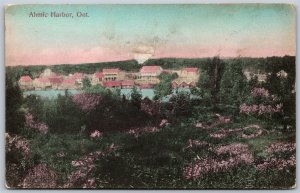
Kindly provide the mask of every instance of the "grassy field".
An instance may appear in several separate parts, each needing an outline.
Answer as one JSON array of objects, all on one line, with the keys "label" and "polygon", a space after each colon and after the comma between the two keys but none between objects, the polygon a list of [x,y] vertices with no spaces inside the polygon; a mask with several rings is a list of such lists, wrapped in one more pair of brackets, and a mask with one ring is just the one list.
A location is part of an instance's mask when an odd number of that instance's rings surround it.
[{"label": "grassy field", "polygon": [[[89,179],[95,180],[97,188],[206,188],[210,189],[219,188],[228,188],[232,189],[247,188],[291,188],[295,183],[295,167],[294,163],[283,164],[285,163],[274,164],[262,169],[258,169],[260,164],[273,158],[290,160],[291,156],[295,154],[295,149],[284,150],[276,153],[266,151],[271,144],[283,142],[292,145],[295,141],[294,133],[282,133],[277,130],[266,130],[259,120],[253,120],[246,124],[235,122],[221,124],[213,128],[208,129],[195,127],[194,123],[183,122],[179,125],[169,125],[159,128],[153,132],[142,131],[137,134],[132,132],[108,132],[95,138],[82,134],[67,135],[51,134],[42,135],[37,133],[32,133],[28,136],[31,150],[36,155],[31,155],[32,159],[36,159],[40,163],[47,163],[57,175],[57,187],[65,188],[67,183],[73,183],[71,187],[80,188]],[[235,156],[234,151],[240,151],[238,146],[220,154],[216,153],[218,148],[234,144],[245,145],[253,159],[250,163],[239,159],[245,152],[238,152]],[[188,178],[184,172],[189,165],[200,160],[200,164],[203,157],[211,160],[205,166],[199,165],[199,167],[206,167],[198,177],[196,169],[192,168],[192,178]],[[250,125],[256,125],[263,130],[262,135],[246,139],[242,134],[251,134],[251,132],[237,130]],[[215,138],[210,135],[213,133],[230,130],[234,131],[221,138]],[[86,156],[94,152],[101,152],[102,154],[91,162],[87,161]],[[232,157],[228,167],[212,169],[214,163],[228,162]],[[70,182],[70,177],[80,170],[86,175],[78,175],[75,181]],[[73,163],[82,160],[82,165],[78,166]]]}]

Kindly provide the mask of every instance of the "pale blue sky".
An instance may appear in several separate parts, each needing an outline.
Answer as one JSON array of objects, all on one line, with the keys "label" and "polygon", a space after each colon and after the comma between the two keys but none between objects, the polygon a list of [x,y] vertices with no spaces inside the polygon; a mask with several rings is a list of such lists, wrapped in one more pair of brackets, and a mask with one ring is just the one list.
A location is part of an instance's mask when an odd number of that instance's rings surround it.
[{"label": "pale blue sky", "polygon": [[[99,49],[109,49],[108,55],[120,54],[125,60],[136,47],[143,46],[154,48],[154,57],[169,57],[184,56],[186,52],[188,57],[203,57],[217,54],[228,56],[241,52],[241,55],[259,56],[295,54],[295,9],[289,5],[279,5],[245,4],[243,5],[46,5],[23,5],[9,7],[6,12],[7,39],[9,54],[12,58],[18,58],[17,53],[12,53],[13,50],[20,50],[24,57],[33,53],[43,53],[57,50],[66,52],[74,48],[86,50]],[[34,18],[28,16],[30,12],[53,12],[72,12],[75,18]],[[77,11],[89,13],[89,18],[79,18],[75,16]],[[199,49],[196,54],[195,49]]]}]

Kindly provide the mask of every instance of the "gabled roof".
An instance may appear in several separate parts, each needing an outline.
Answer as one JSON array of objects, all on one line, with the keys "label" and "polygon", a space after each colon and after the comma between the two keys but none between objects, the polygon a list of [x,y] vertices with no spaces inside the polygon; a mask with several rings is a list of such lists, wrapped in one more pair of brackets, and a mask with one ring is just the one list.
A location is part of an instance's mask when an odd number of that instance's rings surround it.
[{"label": "gabled roof", "polygon": [[64,79],[62,83],[63,84],[75,84],[76,80],[75,82],[75,79],[71,78],[67,79]]},{"label": "gabled roof", "polygon": [[176,79],[178,80],[173,80],[172,83],[173,84],[181,85],[182,84],[195,85],[195,81],[189,81],[189,82],[184,80],[180,80]]},{"label": "gabled roof", "polygon": [[36,78],[35,81],[42,83],[50,83],[49,79],[47,78]]},{"label": "gabled roof", "polygon": [[56,75],[57,76],[52,76],[48,78],[51,83],[62,83],[63,81],[63,77]]},{"label": "gabled roof", "polygon": [[198,68],[190,67],[186,67],[188,68],[184,68],[183,70],[189,72],[193,72],[194,73],[198,72],[199,69]]},{"label": "gabled roof", "polygon": [[104,76],[102,72],[98,72],[94,73],[94,76],[97,78],[103,78],[103,76]]},{"label": "gabled roof", "polygon": [[32,81],[31,77],[27,75],[28,76],[22,76],[19,81],[22,82],[31,82]]},{"label": "gabled roof", "polygon": [[105,69],[101,70],[103,71],[103,74],[108,74],[115,73],[119,73],[120,71],[120,69],[118,68],[111,68],[109,69]]},{"label": "gabled roof", "polygon": [[164,69],[163,72],[170,74],[174,73],[173,72],[173,70],[168,69]]},{"label": "gabled roof", "polygon": [[182,85],[188,85],[190,84],[184,81],[183,81],[179,84]]},{"label": "gabled roof", "polygon": [[145,83],[141,84],[140,85],[140,89],[154,88],[153,87],[153,85]]},{"label": "gabled roof", "polygon": [[134,86],[134,81],[132,80],[125,80],[124,81],[123,80],[121,84],[123,85],[121,86]]},{"label": "gabled roof", "polygon": [[163,71],[161,70],[163,69],[159,66],[143,66],[140,70],[141,73],[155,73]]},{"label": "gabled roof", "polygon": [[108,82],[103,82],[103,86],[108,87],[120,87],[121,86],[121,82],[119,81],[106,81]]},{"label": "gabled roof", "polygon": [[172,84],[174,84],[178,85],[179,84],[175,79],[174,81],[173,79]]}]

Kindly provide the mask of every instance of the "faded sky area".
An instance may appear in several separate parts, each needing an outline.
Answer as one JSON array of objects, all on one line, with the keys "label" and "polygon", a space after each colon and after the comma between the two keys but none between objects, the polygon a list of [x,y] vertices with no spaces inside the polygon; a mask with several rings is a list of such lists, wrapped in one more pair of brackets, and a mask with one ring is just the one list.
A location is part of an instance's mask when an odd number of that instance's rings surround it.
[{"label": "faded sky area", "polygon": [[[10,6],[6,8],[5,21],[6,65],[13,66],[13,65],[70,64],[86,63],[135,59],[141,62],[149,58],[175,57],[182,58],[195,58],[219,56],[224,57],[234,57],[241,56],[258,57],[296,55],[296,13],[295,8],[289,5],[263,5],[256,4],[236,5],[26,5]],[[35,17],[29,17],[30,12],[44,12],[48,13],[55,12],[72,12],[75,18]],[[89,17],[76,17],[76,12],[88,12]]]}]

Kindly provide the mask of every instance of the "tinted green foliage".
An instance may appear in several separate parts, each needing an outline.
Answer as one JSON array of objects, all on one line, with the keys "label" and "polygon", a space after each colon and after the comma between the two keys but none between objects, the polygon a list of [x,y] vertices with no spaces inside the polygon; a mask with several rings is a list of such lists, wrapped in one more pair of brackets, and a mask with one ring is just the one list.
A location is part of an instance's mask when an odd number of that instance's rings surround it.
[{"label": "tinted green foliage", "polygon": [[220,100],[219,98],[220,103],[227,105],[233,105],[237,108],[238,108],[240,104],[244,101],[247,96],[249,96],[251,88],[247,88],[247,80],[243,73],[242,62],[242,60],[237,60],[229,63],[225,65],[225,71],[223,75],[223,77],[220,84],[220,96],[219,94]]},{"label": "tinted green foliage", "polygon": [[5,107],[6,113],[6,132],[13,133],[19,133],[21,128],[24,126],[25,117],[23,112],[20,109],[23,102],[23,98],[22,93],[17,83],[10,76],[10,74],[6,74],[6,109]]},{"label": "tinted green foliage", "polygon": [[171,68],[176,69],[180,69],[184,67],[197,67],[201,68],[207,65],[210,60],[210,58],[189,59],[181,58],[163,58],[161,59],[150,59],[146,61],[143,65],[158,65],[165,69]]},{"label": "tinted green foliage", "polygon": [[[134,106],[138,109],[139,109],[141,108],[142,94],[138,91],[136,87],[134,87],[131,94],[131,102],[133,105]],[[124,99],[123,102],[125,102]]]},{"label": "tinted green foliage", "polygon": [[133,94],[132,100],[125,100],[120,97],[120,95],[113,95],[108,91],[105,93],[101,94],[101,100],[99,104],[91,111],[87,117],[86,124],[88,131],[98,130],[103,131],[107,131],[126,130],[132,127],[136,127],[144,125],[149,122],[149,116],[140,110],[140,96],[137,92],[137,95]]},{"label": "tinted green foliage", "polygon": [[83,89],[87,89],[87,88],[91,87],[91,83],[89,79],[88,78],[84,78],[86,79],[83,79],[82,86],[83,84]]},{"label": "tinted green foliage", "polygon": [[[271,73],[267,77],[267,82],[263,85],[279,98],[279,100],[283,105],[283,110],[284,114],[282,119],[280,119],[285,126],[291,123],[295,124],[296,116],[296,97],[295,86],[296,74],[295,57],[289,57],[285,56],[279,60],[278,58],[274,57],[269,58],[266,64],[266,70]],[[287,73],[287,77],[281,77],[276,74],[282,70],[283,70]],[[296,126],[294,124],[293,128]]]},{"label": "tinted green foliage", "polygon": [[173,96],[170,98],[170,102],[172,106],[172,117],[176,119],[178,117],[188,117],[190,114],[191,116],[192,110],[191,112],[192,108],[191,104],[190,95],[188,94],[183,92],[179,92],[178,94]]},{"label": "tinted green foliage", "polygon": [[162,73],[159,77],[160,81],[161,80],[159,84],[155,86],[155,99],[158,99],[163,97],[172,93],[172,81],[178,77],[179,76],[175,73],[171,74]]},{"label": "tinted green foliage", "polygon": [[77,64],[66,64],[54,65],[44,66],[46,65],[38,66],[22,66],[10,67],[6,67],[7,71],[11,72],[13,74],[13,78],[17,79],[18,80],[20,76],[25,75],[29,75],[34,78],[38,77],[40,73],[41,73],[47,68],[51,69],[52,71],[60,74],[67,75],[72,73],[80,72],[88,74],[92,74],[96,72],[101,71],[105,68],[120,68],[121,70],[130,71],[137,71],[140,69],[141,65],[140,65],[134,60],[129,60],[127,61],[107,62],[99,63]]},{"label": "tinted green foliage", "polygon": [[37,120],[46,123],[50,128],[50,133],[78,133],[81,129],[84,124],[85,120],[85,116],[83,112],[73,103],[70,95],[67,92],[65,96],[59,95],[57,99],[42,99],[33,95],[29,96],[25,99],[24,104],[28,109],[35,116]]}]

